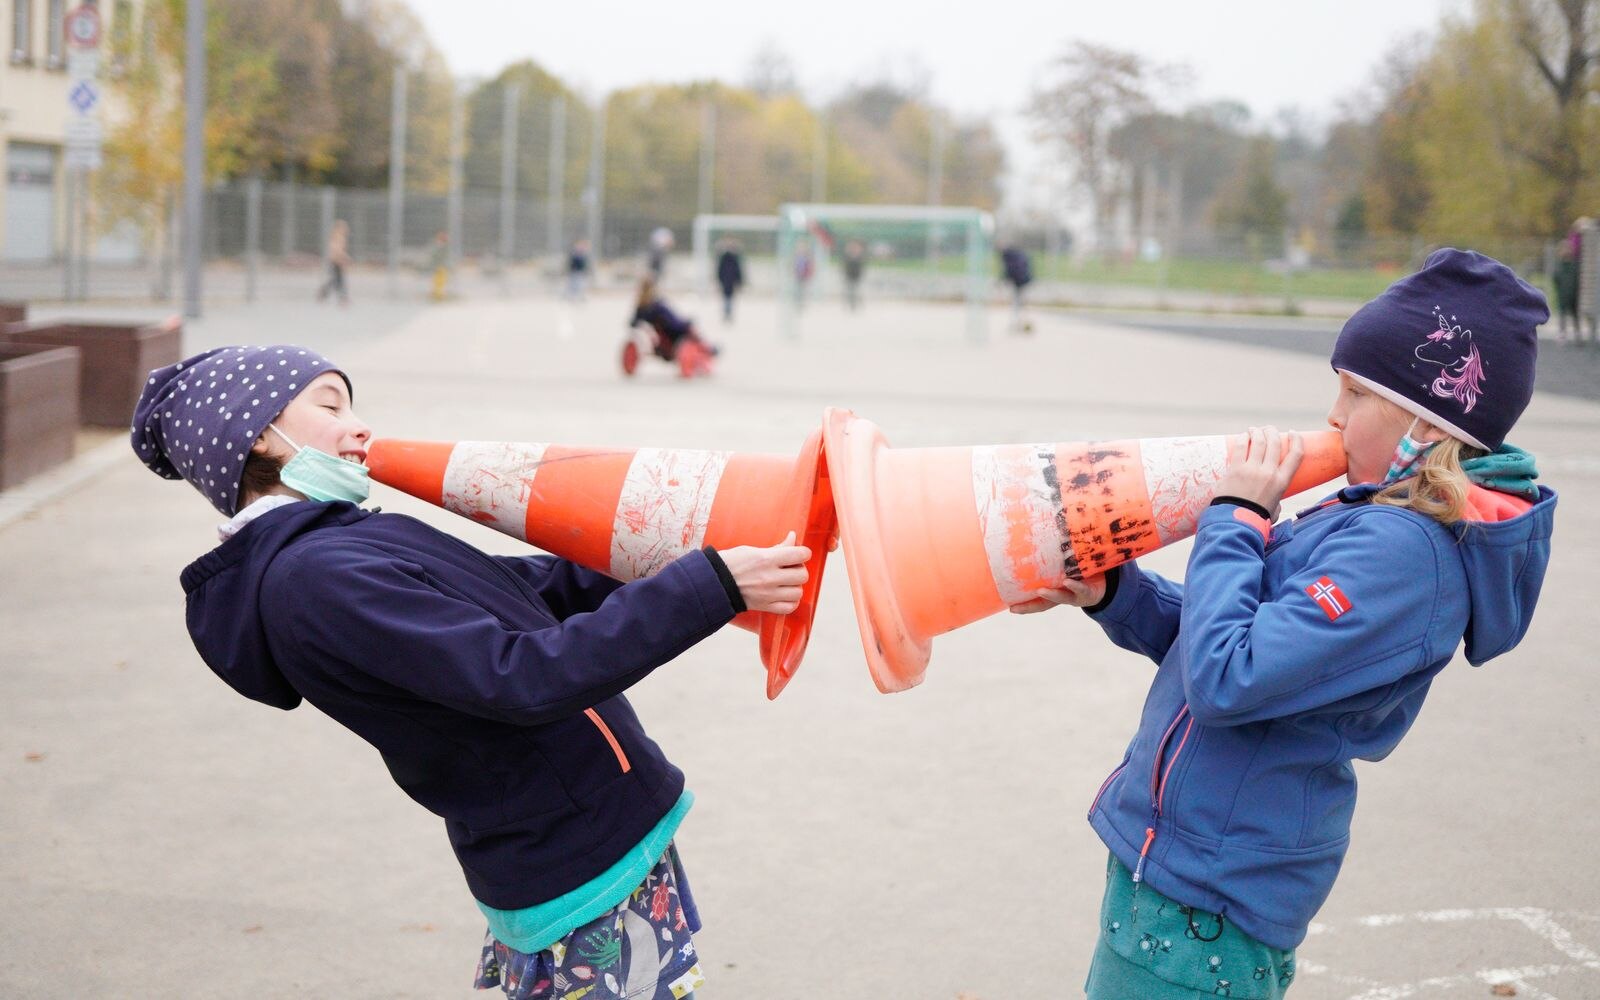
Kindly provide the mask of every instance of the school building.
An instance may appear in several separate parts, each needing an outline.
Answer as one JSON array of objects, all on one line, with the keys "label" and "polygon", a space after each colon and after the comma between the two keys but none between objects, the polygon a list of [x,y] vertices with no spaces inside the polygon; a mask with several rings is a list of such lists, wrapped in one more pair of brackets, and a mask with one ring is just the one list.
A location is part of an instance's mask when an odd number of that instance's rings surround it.
[{"label": "school building", "polygon": [[98,9],[100,16],[100,80],[104,86],[123,70],[117,55],[127,53],[141,20],[142,0],[0,0],[5,19],[0,24],[0,40],[6,47],[0,66],[0,169],[5,180],[0,186],[0,262],[40,262],[58,258],[65,246],[66,216],[64,149],[70,112],[65,26],[69,12],[81,3]]}]

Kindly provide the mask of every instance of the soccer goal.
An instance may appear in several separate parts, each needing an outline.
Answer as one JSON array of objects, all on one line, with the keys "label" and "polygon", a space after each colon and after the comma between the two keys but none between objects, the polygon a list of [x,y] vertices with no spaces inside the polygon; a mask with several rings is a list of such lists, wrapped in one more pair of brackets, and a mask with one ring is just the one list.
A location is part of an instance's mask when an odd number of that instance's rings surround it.
[{"label": "soccer goal", "polygon": [[775,248],[780,330],[784,336],[799,337],[807,299],[837,294],[846,285],[844,257],[851,253],[864,258],[862,284],[867,296],[938,301],[964,301],[966,334],[974,343],[985,340],[988,289],[991,283],[994,218],[988,211],[963,207],[831,204],[784,204],[778,211]]}]

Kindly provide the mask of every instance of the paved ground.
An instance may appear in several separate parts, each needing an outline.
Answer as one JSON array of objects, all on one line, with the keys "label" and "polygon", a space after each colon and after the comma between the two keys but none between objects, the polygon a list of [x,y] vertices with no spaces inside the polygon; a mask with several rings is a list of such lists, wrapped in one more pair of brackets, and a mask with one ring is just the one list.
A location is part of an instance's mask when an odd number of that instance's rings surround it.
[{"label": "paved ground", "polygon": [[[215,516],[187,487],[159,480],[114,447],[87,466],[94,478],[0,529],[0,995],[23,997],[465,997],[482,929],[438,823],[394,789],[375,753],[310,708],[285,714],[238,698],[204,669],[184,635],[178,570],[210,545]],[[877,694],[864,669],[840,560],[834,559],[802,675],[776,703],[764,701],[752,637],[730,629],[637,686],[637,708],[700,797],[679,839],[708,925],[698,941],[710,976],[705,999],[1075,997],[1094,936],[1104,854],[1082,814],[1131,733],[1151,668],[1113,647],[1077,612],[996,617],[939,638],[925,685],[892,698]],[[533,299],[420,308],[364,302],[347,311],[290,305],[218,310],[189,331],[189,348],[228,341],[298,340],[329,352],[354,372],[360,411],[383,435],[792,451],[830,403],[855,407],[901,447],[1223,432],[1254,422],[1320,427],[1334,386],[1320,358],[1064,315],[1040,317],[1038,335],[966,346],[957,308],[878,306],[852,317],[819,305],[797,344],[774,339],[770,303],[749,302],[714,381],[680,384],[661,365],[626,383],[614,371],[623,301],[595,301],[578,311]],[[1490,997],[1491,983],[1513,982],[1517,997],[1569,1000],[1600,997],[1600,870],[1590,849],[1600,835],[1600,676],[1594,666],[1597,530],[1599,404],[1541,393],[1515,439],[1537,453],[1564,502],[1544,602],[1524,646],[1480,671],[1461,664],[1444,673],[1410,740],[1386,763],[1362,767],[1363,796],[1346,871],[1301,953],[1300,1000]],[[425,516],[479,545],[510,553],[516,543],[380,488],[377,503]],[[1160,570],[1181,575],[1186,544],[1150,559]]]}]

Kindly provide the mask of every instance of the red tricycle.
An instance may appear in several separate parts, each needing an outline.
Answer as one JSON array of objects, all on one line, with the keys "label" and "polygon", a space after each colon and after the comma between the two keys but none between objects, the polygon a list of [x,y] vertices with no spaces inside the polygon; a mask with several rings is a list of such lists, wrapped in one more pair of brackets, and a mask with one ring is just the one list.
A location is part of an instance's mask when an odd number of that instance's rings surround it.
[{"label": "red tricycle", "polygon": [[628,376],[635,375],[642,357],[647,352],[667,362],[674,362],[678,365],[680,377],[686,378],[711,375],[714,352],[695,336],[682,337],[676,345],[646,323],[631,327],[621,349],[621,365],[623,373]]},{"label": "red tricycle", "polygon": [[646,351],[666,361],[677,363],[682,378],[711,375],[711,360],[718,352],[698,336],[691,321],[676,315],[655,293],[654,282],[647,278],[641,287],[636,311],[629,323],[627,336],[622,348],[621,363],[624,374],[631,377],[636,373],[640,360]]}]

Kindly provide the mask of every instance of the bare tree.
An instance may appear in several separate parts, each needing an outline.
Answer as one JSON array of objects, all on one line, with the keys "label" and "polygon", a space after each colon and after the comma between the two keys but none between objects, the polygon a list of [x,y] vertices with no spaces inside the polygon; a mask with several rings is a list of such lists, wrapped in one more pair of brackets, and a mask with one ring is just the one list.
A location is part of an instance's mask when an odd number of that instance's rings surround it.
[{"label": "bare tree", "polygon": [[1551,204],[1552,224],[1560,227],[1573,217],[1573,204],[1584,175],[1584,110],[1596,91],[1592,70],[1600,56],[1600,13],[1598,0],[1499,0],[1513,28],[1517,48],[1530,60],[1539,78],[1547,85],[1554,100],[1553,134],[1543,148],[1523,147],[1520,151],[1557,184]]},{"label": "bare tree", "polygon": [[1122,173],[1109,151],[1109,136],[1120,124],[1151,106],[1147,87],[1152,73],[1141,56],[1078,40],[1049,66],[1047,82],[1036,88],[1025,110],[1035,123],[1035,136],[1053,146],[1073,173],[1076,184],[1089,197],[1097,246],[1103,253],[1109,248],[1111,223],[1123,191]]},{"label": "bare tree", "polygon": [[761,97],[770,98],[797,94],[799,89],[796,68],[788,54],[774,39],[765,40],[750,61],[746,75],[747,87]]}]

